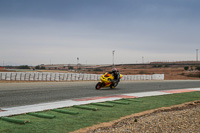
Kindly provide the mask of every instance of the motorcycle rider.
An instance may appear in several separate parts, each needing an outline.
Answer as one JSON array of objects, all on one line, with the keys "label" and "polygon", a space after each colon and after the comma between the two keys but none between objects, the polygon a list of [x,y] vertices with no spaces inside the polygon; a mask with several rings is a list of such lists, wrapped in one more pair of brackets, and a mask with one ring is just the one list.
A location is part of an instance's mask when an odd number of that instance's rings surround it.
[{"label": "motorcycle rider", "polygon": [[114,78],[115,79],[110,81],[114,83],[115,82],[119,82],[120,80],[120,75],[119,71],[115,68],[113,68],[111,72],[108,73],[111,74],[112,74]]}]

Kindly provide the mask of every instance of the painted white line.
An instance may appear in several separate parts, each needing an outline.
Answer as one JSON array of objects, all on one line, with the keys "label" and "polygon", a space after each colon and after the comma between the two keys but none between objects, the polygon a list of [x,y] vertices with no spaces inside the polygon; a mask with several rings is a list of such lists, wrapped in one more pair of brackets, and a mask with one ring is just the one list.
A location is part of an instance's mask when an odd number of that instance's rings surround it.
[{"label": "painted white line", "polygon": [[93,103],[109,101],[118,100],[122,98],[104,98],[106,99],[101,99],[85,101],[78,101],[70,100],[55,102],[41,104],[37,104],[24,106],[15,107],[7,108],[3,108],[1,109],[6,111],[0,112],[0,117],[5,116],[10,116],[14,115],[23,114],[30,112],[36,112],[41,111],[54,109],[59,108],[68,107],[76,105],[80,105]]},{"label": "painted white line", "polygon": [[143,92],[137,93],[123,94],[129,96],[141,97],[154,96],[163,95],[170,94],[172,93],[168,93],[156,91],[151,91],[153,92]]},{"label": "painted white line", "polygon": [[200,91],[200,88],[191,88],[188,90],[193,90]]}]

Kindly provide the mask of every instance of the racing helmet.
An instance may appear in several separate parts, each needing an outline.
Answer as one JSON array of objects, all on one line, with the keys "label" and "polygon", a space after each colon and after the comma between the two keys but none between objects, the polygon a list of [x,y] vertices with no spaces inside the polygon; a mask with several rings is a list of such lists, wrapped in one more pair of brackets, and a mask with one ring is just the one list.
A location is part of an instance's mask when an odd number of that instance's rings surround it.
[{"label": "racing helmet", "polygon": [[117,74],[117,70],[118,69],[114,68],[112,69],[112,73]]}]

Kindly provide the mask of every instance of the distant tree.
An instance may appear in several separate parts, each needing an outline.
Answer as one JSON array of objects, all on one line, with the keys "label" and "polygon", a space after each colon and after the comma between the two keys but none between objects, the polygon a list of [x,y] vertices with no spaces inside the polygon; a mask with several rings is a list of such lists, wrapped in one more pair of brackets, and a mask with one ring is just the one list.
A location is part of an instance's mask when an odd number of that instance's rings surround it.
[{"label": "distant tree", "polygon": [[39,65],[34,68],[36,69],[40,69],[40,66]]},{"label": "distant tree", "polygon": [[191,71],[195,70],[194,69],[193,66],[190,66]]},{"label": "distant tree", "polygon": [[169,67],[170,66],[166,64],[165,67]]},{"label": "distant tree", "polygon": [[151,67],[155,68],[159,68],[163,66],[160,64],[158,65],[154,65]]},{"label": "distant tree", "polygon": [[73,66],[68,66],[69,71],[70,70],[73,70],[74,69]]},{"label": "distant tree", "polygon": [[39,69],[45,69],[45,67],[43,66]]},{"label": "distant tree", "polygon": [[189,68],[189,66],[185,66],[184,69],[185,70],[187,71]]},{"label": "distant tree", "polygon": [[196,70],[200,71],[200,66],[198,66],[197,65]]},{"label": "distant tree", "polygon": [[156,65],[151,66],[154,68],[159,68],[163,66],[160,64]]},{"label": "distant tree", "polygon": [[16,68],[20,69],[29,69],[31,68],[27,65],[22,65]]},{"label": "distant tree", "polygon": [[154,68],[155,68],[158,66],[156,65],[151,66]]},{"label": "distant tree", "polygon": [[94,68],[94,71],[102,71],[102,69],[98,68]]}]

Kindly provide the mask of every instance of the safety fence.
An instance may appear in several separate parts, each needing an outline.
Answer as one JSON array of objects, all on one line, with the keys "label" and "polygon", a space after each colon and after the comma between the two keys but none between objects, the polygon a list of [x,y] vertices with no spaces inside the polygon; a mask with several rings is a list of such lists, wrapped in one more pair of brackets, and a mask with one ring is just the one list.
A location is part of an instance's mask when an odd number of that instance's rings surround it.
[{"label": "safety fence", "polygon": [[[0,80],[17,81],[81,81],[96,80],[100,80],[101,75],[97,74],[93,74],[75,73],[59,73],[41,72],[0,72]],[[120,80],[164,80],[164,74],[155,74],[151,75],[123,75],[123,78]]]}]

